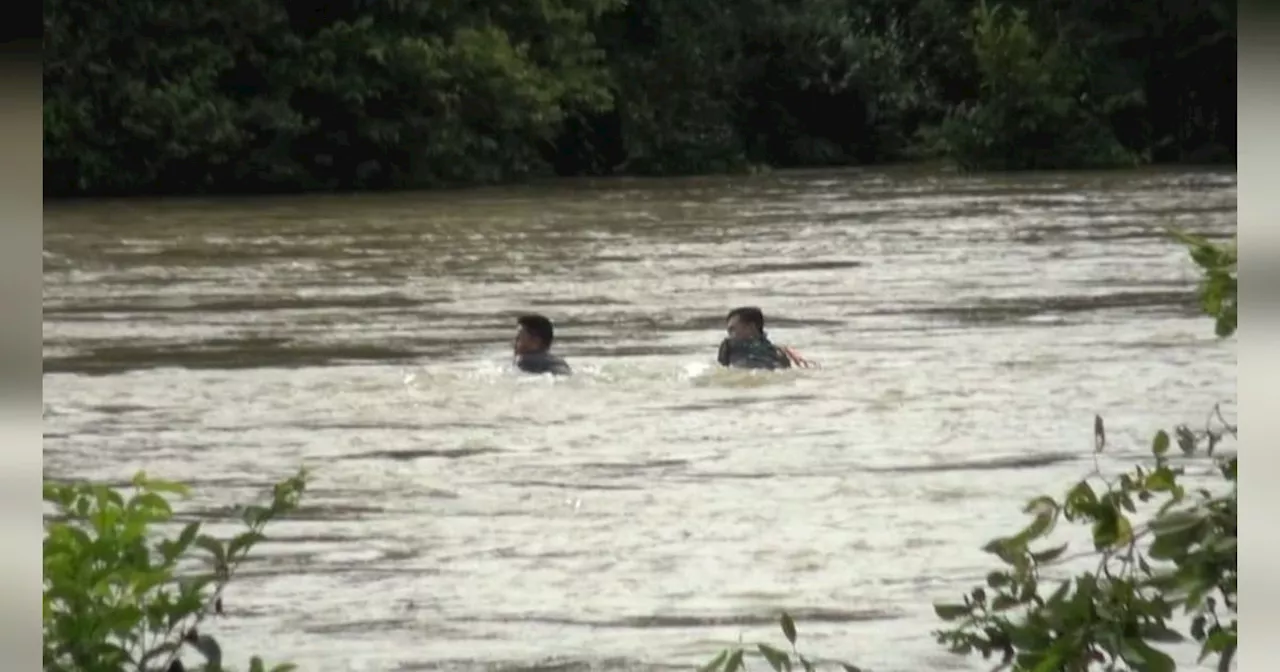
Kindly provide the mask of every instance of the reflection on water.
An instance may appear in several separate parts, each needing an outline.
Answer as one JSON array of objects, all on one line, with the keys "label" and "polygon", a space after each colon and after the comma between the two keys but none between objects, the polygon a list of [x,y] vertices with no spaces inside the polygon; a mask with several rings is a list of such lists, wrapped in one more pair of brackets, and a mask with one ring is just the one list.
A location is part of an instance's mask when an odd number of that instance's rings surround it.
[{"label": "reflection on water", "polygon": [[[247,200],[86,203],[48,208],[45,229],[45,470],[50,475],[122,480],[140,468],[198,486],[182,515],[213,520],[303,462],[316,469],[316,481],[297,519],[282,523],[227,596],[228,617],[211,626],[229,652],[257,652],[313,670],[464,668],[655,669],[704,661],[726,642],[770,638],[777,608],[794,609],[806,651],[882,670],[981,669],[979,662],[948,658],[931,640],[933,599],[953,597],[987,573],[983,542],[1019,523],[1022,498],[1060,488],[1090,468],[1092,415],[1104,414],[1117,452],[1103,455],[1104,466],[1131,462],[1158,426],[1190,420],[1235,396],[1235,344],[1215,341],[1188,293],[1196,272],[1161,228],[1172,225],[1221,236],[1235,229],[1235,175],[1206,171],[967,178],[899,172],[786,173],[745,179],[628,180],[444,193]],[[718,370],[712,363],[727,308],[748,303],[764,307],[772,336],[823,366],[773,375]],[[507,367],[514,314],[543,311],[557,321],[557,345],[579,374],[560,380],[516,376]]]}]

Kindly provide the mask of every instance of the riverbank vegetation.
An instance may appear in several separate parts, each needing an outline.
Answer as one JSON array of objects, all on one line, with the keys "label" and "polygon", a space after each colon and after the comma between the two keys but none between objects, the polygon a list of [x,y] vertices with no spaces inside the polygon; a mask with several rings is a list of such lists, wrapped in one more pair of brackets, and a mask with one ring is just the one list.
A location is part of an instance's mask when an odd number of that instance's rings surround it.
[{"label": "riverbank vegetation", "polygon": [[1139,0],[1125,4],[1080,0],[869,0],[688,0],[499,0],[489,2],[247,0],[123,1],[107,11],[88,0],[51,0],[44,4],[44,183],[47,196],[407,188],[494,183],[543,175],[677,175],[777,167],[862,165],[937,157],[971,169],[1086,168],[1169,162],[1234,164],[1236,148],[1236,5],[1234,0]]},{"label": "riverbank vegetation", "polygon": [[[1186,425],[1156,432],[1146,449],[1150,456],[1123,474],[1105,474],[1099,466],[1059,497],[1039,496],[1025,504],[1030,523],[1011,534],[991,540],[982,548],[998,562],[983,581],[953,603],[934,604],[935,613],[947,626],[933,633],[939,644],[958,655],[980,655],[1002,669],[1033,672],[1084,672],[1095,669],[1172,672],[1178,667],[1168,647],[1194,645],[1200,662],[1212,661],[1221,672],[1229,671],[1238,646],[1237,454],[1221,448],[1237,438],[1238,428],[1215,406],[1202,428]],[[1198,293],[1203,311],[1213,318],[1216,337],[1229,339],[1237,330],[1237,246],[1178,234],[1203,274]],[[726,650],[702,668],[703,672],[739,672],[752,659],[760,659],[777,672],[814,669],[815,665],[796,649],[797,625],[784,613],[780,625],[790,651],[766,644]],[[1071,544],[1049,541],[1058,524],[1063,522],[1087,528],[1088,543],[1070,553]],[[1109,448],[1104,420],[1094,416],[1095,456]],[[855,664],[839,663],[846,672],[859,672]]]},{"label": "riverbank vegetation", "polygon": [[[126,488],[85,482],[44,481],[43,492],[46,514],[43,548],[43,670],[48,672],[125,671],[183,672],[182,652],[192,651],[205,661],[198,669],[223,670],[223,653],[217,639],[199,630],[206,616],[223,613],[223,590],[255,545],[265,539],[264,530],[269,521],[296,510],[308,479],[305,471],[274,486],[268,505],[244,505],[240,512],[246,531],[226,540],[204,533],[200,522],[188,522],[176,535],[163,536],[156,528],[175,522],[169,498],[187,496],[187,486],[156,480],[139,473]],[[262,658],[252,657],[247,668],[251,672],[267,672]],[[272,672],[288,672],[296,667],[285,663],[271,668]]]}]

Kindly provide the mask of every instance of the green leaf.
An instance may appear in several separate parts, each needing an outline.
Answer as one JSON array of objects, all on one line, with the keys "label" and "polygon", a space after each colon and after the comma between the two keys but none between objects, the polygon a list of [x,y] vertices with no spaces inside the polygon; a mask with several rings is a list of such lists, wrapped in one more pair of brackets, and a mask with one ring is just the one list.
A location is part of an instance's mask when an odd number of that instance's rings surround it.
[{"label": "green leaf", "polygon": [[794,646],[797,638],[796,626],[792,618],[788,613],[784,612],[781,616],[780,621],[780,626],[785,638]]},{"label": "green leaf", "polygon": [[1187,456],[1193,455],[1196,450],[1197,444],[1196,435],[1187,426],[1178,426],[1175,431],[1178,445],[1183,454]]},{"label": "green leaf", "polygon": [[999,594],[992,600],[991,609],[993,611],[1002,611],[1018,605],[1019,601],[1013,596],[1006,594]]},{"label": "green leaf", "polygon": [[844,672],[865,672],[862,668],[846,663],[841,663],[841,666]]},{"label": "green leaf", "polygon": [[1027,602],[1038,596],[1038,581],[1034,578],[1028,578],[1022,585],[1019,600],[1022,602]]},{"label": "green leaf", "polygon": [[120,606],[100,614],[97,626],[122,638],[135,631],[142,622],[144,617],[142,610],[135,606]]},{"label": "green leaf", "polygon": [[146,490],[155,493],[163,493],[174,494],[184,498],[190,496],[190,488],[186,485],[181,483],[163,480],[151,479],[147,479],[144,486]]},{"label": "green leaf", "polygon": [[162,521],[168,520],[172,515],[172,509],[168,502],[159,494],[152,492],[146,492],[133,497],[129,502],[127,508],[130,513],[142,513],[153,520]]},{"label": "green leaf", "polygon": [[294,664],[290,663],[283,663],[278,665],[277,665],[271,669],[271,672],[295,672],[298,670],[298,666]]},{"label": "green leaf", "polygon": [[1125,544],[1132,540],[1133,534],[1131,523],[1123,513],[1113,508],[1108,507],[1104,512],[1100,512],[1099,518],[1092,528],[1092,532],[1095,548],[1099,550]]},{"label": "green leaf", "polygon": [[271,517],[271,511],[267,508],[256,505],[249,505],[244,507],[242,514],[242,519],[250,528],[257,528],[268,522]]},{"label": "green leaf", "polygon": [[1231,668],[1231,663],[1236,653],[1238,644],[1235,636],[1232,636],[1231,640],[1222,647],[1217,668],[1219,672],[1228,672]]},{"label": "green leaf", "polygon": [[1026,625],[1009,627],[1007,633],[1010,643],[1017,649],[1027,651],[1039,650],[1051,640],[1049,634],[1042,629]]},{"label": "green leaf", "polygon": [[758,644],[759,651],[773,669],[777,672],[781,672],[784,670],[791,670],[791,662],[787,654],[775,648],[765,644]]},{"label": "green leaf", "polygon": [[[45,538],[46,542],[55,541],[62,547],[64,552],[76,554],[83,552],[89,552],[88,550],[94,543],[92,538],[82,529],[75,525],[63,523],[55,523],[49,527]],[[46,552],[46,558],[50,553]]]},{"label": "green leaf", "polygon": [[713,672],[719,669],[729,655],[729,651],[727,649],[721,651],[717,656],[700,668],[699,672]]},{"label": "green leaf", "polygon": [[730,654],[723,667],[723,672],[736,672],[737,670],[744,669],[743,661],[744,653],[743,649],[739,649]]},{"label": "green leaf", "polygon": [[232,558],[238,557],[242,552],[245,553],[253,546],[267,538],[261,532],[251,531],[243,533],[232,539],[227,548],[227,557]]},{"label": "green leaf", "polygon": [[1008,542],[1004,537],[990,540],[980,549],[987,553],[998,555],[1003,552],[1005,547]]},{"label": "green leaf", "polygon": [[180,643],[172,642],[166,642],[157,646],[144,654],[138,664],[138,669],[142,670],[151,669],[147,664],[150,661],[173,653],[181,647]]},{"label": "green leaf", "polygon": [[1170,437],[1166,431],[1162,430],[1157,432],[1153,441],[1152,450],[1153,455],[1157,457],[1163,457],[1168,451],[1170,447]]},{"label": "green leaf", "polygon": [[1128,492],[1123,491],[1118,493],[1118,502],[1124,510],[1130,513],[1137,514],[1137,509],[1132,498]]},{"label": "green leaf", "polygon": [[1219,464],[1220,471],[1224,479],[1234,483],[1238,481],[1238,460],[1234,456],[1229,459],[1222,460]]},{"label": "green leaf", "polygon": [[1158,535],[1175,533],[1196,529],[1203,521],[1203,514],[1198,510],[1185,510],[1173,511],[1159,515],[1148,523],[1151,530]]},{"label": "green leaf", "polygon": [[257,656],[253,656],[250,660],[249,672],[266,672],[265,665],[262,659]]},{"label": "green leaf", "polygon": [[971,613],[970,607],[960,604],[954,604],[934,603],[934,609],[936,614],[941,620],[949,622],[966,616]]},{"label": "green leaf", "polygon": [[1189,546],[1192,542],[1191,535],[1176,533],[1157,536],[1147,550],[1151,558],[1159,560],[1175,560],[1183,557],[1187,554]]},{"label": "green leaf", "polygon": [[1087,481],[1080,481],[1071,489],[1066,498],[1065,506],[1072,508],[1078,513],[1087,514],[1091,513],[1092,508],[1098,503],[1097,496]]},{"label": "green leaf", "polygon": [[1062,653],[1056,650],[1050,650],[1043,658],[1039,660],[1033,668],[1031,668],[1031,672],[1057,672],[1060,670],[1062,661]]},{"label": "green leaf", "polygon": [[1060,605],[1065,599],[1070,590],[1072,583],[1070,580],[1063,580],[1047,601],[1047,605],[1052,606]]},{"label": "green leaf", "polygon": [[74,501],[74,515],[83,520],[88,518],[90,514],[92,502],[88,497],[80,497]]},{"label": "green leaf", "polygon": [[1103,420],[1100,415],[1095,415],[1094,433],[1095,441],[1095,452],[1098,453],[1102,452],[1105,447],[1106,441],[1106,434]]},{"label": "green leaf", "polygon": [[1144,482],[1144,487],[1155,492],[1165,492],[1171,490],[1176,484],[1176,476],[1173,471],[1164,466],[1162,466],[1147,475]]},{"label": "green leaf", "polygon": [[1027,542],[1038,539],[1050,532],[1053,526],[1055,511],[1041,514],[1036,516],[1032,523],[1025,528],[1016,535],[1016,539],[1019,545],[1025,545]]},{"label": "green leaf", "polygon": [[189,487],[183,484],[175,482],[157,479],[152,479],[147,476],[145,471],[138,471],[131,480],[131,484],[141,490],[154,493],[163,493],[176,494],[185,497],[189,495]]},{"label": "green leaf", "polygon": [[195,541],[196,546],[210,553],[215,560],[216,566],[220,570],[227,567],[227,558],[225,548],[221,542],[217,539],[207,535],[199,535]]},{"label": "green leaf", "polygon": [[1202,641],[1206,635],[1206,631],[1207,617],[1202,614],[1194,617],[1190,628],[1190,633],[1193,639],[1197,641]]},{"label": "green leaf", "polygon": [[1116,544],[1126,544],[1133,540],[1133,532],[1132,525],[1128,517],[1117,511],[1116,522]]},{"label": "green leaf", "polygon": [[175,542],[173,558],[179,557],[189,549],[198,536],[201,526],[200,522],[193,522],[185,525]]},{"label": "green leaf", "polygon": [[1186,640],[1185,636],[1161,623],[1146,623],[1139,627],[1139,632],[1143,640],[1167,643],[1180,643]]},{"label": "green leaf", "polygon": [[144,596],[156,587],[167,583],[172,577],[172,571],[167,569],[146,571],[134,575],[131,582],[134,594],[140,596]]},{"label": "green leaf", "polygon": [[1046,496],[1039,496],[1029,501],[1023,509],[1023,513],[1041,515],[1053,512],[1058,509],[1058,504],[1053,498]]},{"label": "green leaf", "polygon": [[807,672],[814,672],[814,666],[808,659],[801,655],[799,658],[803,668]]},{"label": "green leaf", "polygon": [[1146,672],[1175,672],[1177,666],[1173,659],[1167,654],[1152,647],[1139,638],[1127,638],[1122,644],[1121,653],[1126,662]]},{"label": "green leaf", "polygon": [[[1214,627],[1204,642],[1204,650],[1208,652],[1224,652],[1229,649],[1234,650],[1237,640],[1237,635],[1230,631],[1220,628]],[[1202,655],[1201,660],[1205,657]]]},{"label": "green leaf", "polygon": [[1233,308],[1231,311],[1219,318],[1215,324],[1215,335],[1221,338],[1226,338],[1232,335],[1237,331],[1238,327],[1236,312]]},{"label": "green leaf", "polygon": [[1032,553],[1031,556],[1035,562],[1039,565],[1050,563],[1062,556],[1069,547],[1067,542],[1062,545],[1044,550],[1037,553]]},{"label": "green leaf", "polygon": [[194,642],[190,642],[191,646],[197,650],[213,666],[219,666],[221,662],[222,658],[221,646],[214,637],[207,635],[200,635]]},{"label": "green leaf", "polygon": [[1233,554],[1237,553],[1238,544],[1236,537],[1222,537],[1214,540],[1210,546],[1211,550],[1220,554]]},{"label": "green leaf", "polygon": [[1005,564],[1019,570],[1025,569],[1027,562],[1026,545],[1020,537],[1014,537],[1006,539],[1002,538],[993,540],[987,543],[982,550],[995,555]]}]

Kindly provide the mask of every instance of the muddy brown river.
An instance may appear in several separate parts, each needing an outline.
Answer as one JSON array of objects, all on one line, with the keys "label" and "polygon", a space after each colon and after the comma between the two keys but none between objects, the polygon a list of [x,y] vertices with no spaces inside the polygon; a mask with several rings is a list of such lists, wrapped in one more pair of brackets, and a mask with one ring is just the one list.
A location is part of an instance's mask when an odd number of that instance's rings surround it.
[{"label": "muddy brown river", "polygon": [[[781,173],[759,177],[573,182],[450,193],[55,204],[46,209],[44,255],[44,455],[46,476],[122,480],[140,469],[196,487],[185,515],[214,518],[306,463],[315,476],[299,517],[280,523],[226,594],[227,615],[206,626],[238,667],[254,652],[310,670],[687,669],[737,640],[783,642],[775,624],[779,608],[795,613],[803,651],[885,672],[986,669],[980,659],[953,658],[933,642],[932,600],[956,598],[995,566],[979,547],[1022,523],[1026,497],[1059,493],[1092,468],[1093,415],[1103,414],[1111,436],[1103,466],[1122,469],[1145,454],[1154,430],[1201,420],[1216,402],[1236,402],[1236,342],[1216,340],[1190,293],[1197,271],[1162,226],[1230,236],[1236,225],[1235,172],[1163,171],[968,177],[906,170]],[[726,310],[742,303],[762,306],[773,340],[793,346],[822,368],[769,375],[719,371],[713,364]],[[563,380],[515,375],[508,368],[516,313],[543,311],[557,322],[557,348],[579,374]],[[1194,651],[1177,649],[1179,662],[1194,663]]]}]

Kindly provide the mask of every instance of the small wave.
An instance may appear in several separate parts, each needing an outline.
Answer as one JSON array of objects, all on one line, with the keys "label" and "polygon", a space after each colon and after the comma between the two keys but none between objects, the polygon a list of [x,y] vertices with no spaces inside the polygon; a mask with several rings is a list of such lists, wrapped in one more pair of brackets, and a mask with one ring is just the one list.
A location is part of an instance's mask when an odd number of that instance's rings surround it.
[{"label": "small wave", "polygon": [[773,371],[730,368],[708,365],[706,369],[688,379],[698,387],[749,388],[791,383],[804,374],[802,369],[790,369]]},{"label": "small wave", "polygon": [[536,480],[519,480],[515,481],[503,481],[503,484],[520,487],[541,487],[557,489],[595,491],[642,491],[646,487],[639,485],[610,485],[598,483],[577,483]]},{"label": "small wave", "polygon": [[606,470],[615,470],[628,472],[649,469],[656,469],[687,466],[691,464],[691,460],[683,459],[657,459],[636,463],[614,463],[592,462],[583,463],[578,466]]},{"label": "small wave", "polygon": [[[444,672],[536,672],[635,672],[642,670],[648,672],[667,672],[673,670],[687,671],[690,666],[657,663],[622,657],[615,657],[598,659],[586,658],[554,657],[535,662],[516,661],[502,662],[483,662],[467,659],[442,661],[436,660],[417,662],[403,662],[396,668],[397,672],[423,671]],[[468,634],[468,638],[477,638],[476,634]]]},{"label": "small wave", "polygon": [[407,461],[425,458],[439,458],[454,459],[507,452],[500,449],[488,447],[477,447],[473,448],[439,449],[404,450],[400,451],[374,451],[341,456],[335,459],[348,460],[371,459],[386,459],[398,461]]},{"label": "small wave", "polygon": [[977,460],[915,465],[907,465],[883,467],[870,467],[866,470],[877,473],[905,473],[928,472],[963,471],[969,470],[980,471],[1011,469],[1025,469],[1042,467],[1080,459],[1076,455],[1065,453],[1052,453],[1041,455],[1011,456]]},{"label": "small wave", "polygon": [[804,370],[758,371],[720,367],[712,362],[698,361],[679,363],[673,366],[664,362],[647,366],[635,361],[577,361],[569,358],[575,373],[571,376],[532,375],[519,372],[498,358],[444,365],[426,365],[404,369],[403,377],[404,386],[414,392],[425,392],[435,387],[446,388],[460,383],[476,383],[486,385],[564,386],[570,388],[604,385],[610,386],[642,384],[646,387],[654,381],[691,384],[695,387],[747,388],[788,383],[803,375]]},{"label": "small wave", "polygon": [[[509,616],[497,616],[455,619],[459,621],[482,622],[516,622],[618,629],[655,629],[736,626],[740,627],[769,626],[777,623],[778,616],[776,612],[749,613],[714,615],[638,615],[612,619],[584,619],[568,617],[531,615]],[[879,610],[798,609],[788,611],[796,621],[811,623],[845,623],[899,619],[900,614]]]}]

